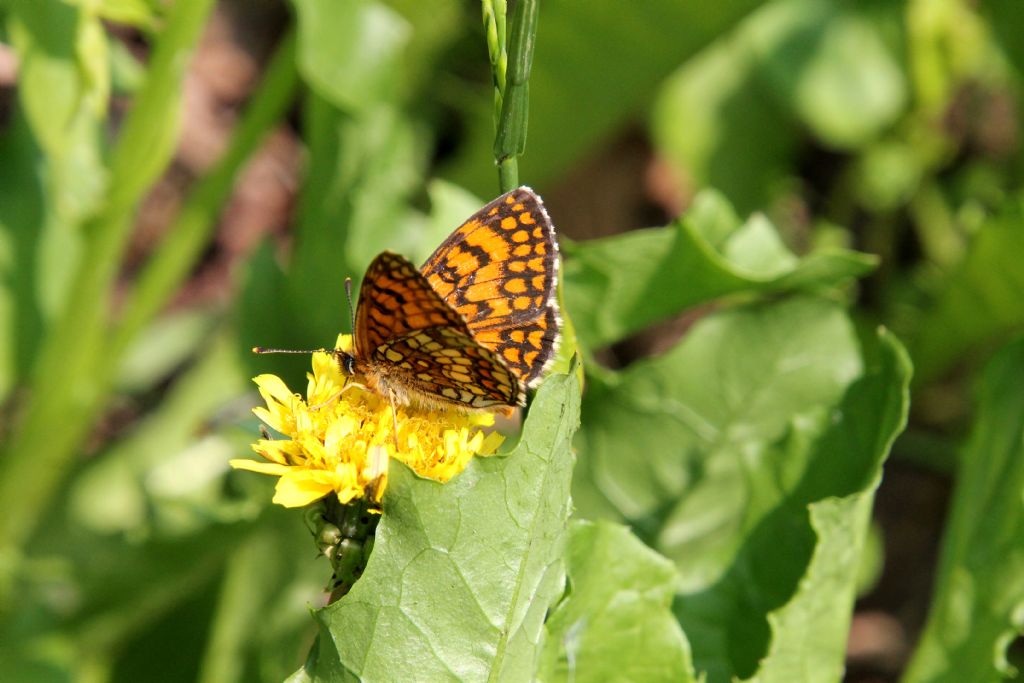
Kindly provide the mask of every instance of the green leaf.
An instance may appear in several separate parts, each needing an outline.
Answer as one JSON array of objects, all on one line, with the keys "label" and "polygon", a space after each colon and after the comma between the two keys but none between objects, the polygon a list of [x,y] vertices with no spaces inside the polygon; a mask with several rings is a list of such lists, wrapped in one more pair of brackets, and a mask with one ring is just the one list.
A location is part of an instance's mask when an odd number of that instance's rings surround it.
[{"label": "green leaf", "polygon": [[52,0],[12,4],[7,18],[10,37],[20,60],[18,93],[20,109],[43,153],[42,173],[48,201],[40,244],[42,272],[39,278],[47,309],[60,308],[77,263],[80,223],[96,209],[106,185],[107,173],[101,158],[101,128],[109,97],[109,67],[107,38],[99,19],[83,9]]},{"label": "green leaf", "polygon": [[545,681],[663,681],[677,683],[695,680],[687,641],[670,609],[675,589],[676,571],[672,563],[645,546],[625,527],[604,522],[576,522],[571,530],[567,569],[570,586],[567,596],[547,621],[543,668],[539,678]]},{"label": "green leaf", "polygon": [[738,47],[736,39],[720,39],[684,64],[663,83],[653,104],[650,122],[652,139],[658,152],[685,177],[695,177],[700,183],[717,189],[744,211],[768,204],[781,178],[785,176],[798,151],[799,131],[783,106],[761,94],[754,69],[757,63],[751,50]]},{"label": "green leaf", "polygon": [[72,281],[61,315],[41,346],[34,372],[35,389],[30,390],[18,427],[4,445],[6,454],[0,460],[0,487],[17,495],[0,494],[0,545],[18,546],[28,537],[68,470],[105,397],[113,364],[107,343],[108,294],[119,273],[119,265],[131,231],[133,214],[138,200],[169,161],[176,137],[182,78],[197,36],[211,7],[211,0],[197,0],[175,4],[151,56],[147,79],[128,114],[111,157],[111,183],[101,209],[82,226],[85,247],[76,268],[70,270]]},{"label": "green leaf", "polygon": [[683,310],[721,296],[740,293],[768,293],[826,288],[870,271],[877,259],[871,256],[836,248],[823,248],[798,261],[781,242],[773,227],[762,216],[755,216],[742,225],[737,225],[730,207],[716,194],[706,193],[699,196],[689,214],[673,226],[631,232],[617,236],[583,243],[568,249],[564,272],[566,305],[572,315],[579,337],[590,348],[600,348]]},{"label": "green leaf", "polygon": [[509,455],[475,459],[461,475],[444,485],[416,478],[407,468],[393,463],[382,517],[367,570],[347,596],[316,614],[322,628],[314,661],[306,665],[314,680],[333,681],[358,677],[370,680],[439,680],[453,678],[477,680],[527,680],[533,677],[542,648],[544,616],[562,594],[564,579],[564,553],[570,509],[569,490],[573,460],[570,441],[578,423],[579,385],[574,375],[553,375],[541,386],[530,409],[519,443]]},{"label": "green leaf", "polygon": [[976,421],[960,467],[950,517],[946,529],[933,603],[922,638],[904,678],[905,683],[1003,680],[1016,674],[1005,658],[1009,644],[1024,632],[1024,407],[1020,378],[1024,376],[1024,339],[1018,338],[1000,351],[987,366],[982,380]]},{"label": "green leaf", "polygon": [[68,136],[74,121],[83,109],[86,85],[85,70],[80,68],[77,51],[84,11],[68,3],[55,0],[40,0],[36,2],[18,2],[8,7],[8,31],[19,58],[19,98],[34,132],[42,147],[52,156],[63,156],[70,147]]},{"label": "green leaf", "polygon": [[408,254],[418,235],[403,233],[409,217],[408,197],[421,181],[422,155],[410,121],[396,107],[382,102],[352,115],[341,111],[315,95],[308,98],[305,113],[308,145],[311,151],[308,174],[300,199],[298,228],[288,283],[291,310],[303,312],[299,327],[288,330],[294,337],[293,345],[316,346],[333,344],[337,333],[347,327],[348,316],[344,295],[344,279],[351,276],[356,286],[370,261],[385,248]]},{"label": "green leaf", "polygon": [[294,0],[298,18],[299,44],[299,69],[306,80],[319,94],[341,109],[354,112],[394,95],[400,71],[402,51],[409,39],[410,30],[408,24],[398,13],[373,0]]},{"label": "green leaf", "polygon": [[[764,656],[767,680],[794,654],[786,623],[804,621],[817,638],[823,672],[840,666],[873,492],[882,461],[905,416],[909,366],[899,346],[887,337],[866,371],[856,334],[839,304],[806,297],[722,311],[701,320],[675,349],[660,357],[636,363],[602,383],[592,383],[584,405],[584,426],[577,444],[583,454],[574,479],[573,497],[581,514],[628,520],[655,548],[678,564],[681,588],[675,609],[693,649],[695,664],[715,682],[753,675]],[[817,585],[827,586],[828,610],[815,603]],[[808,680],[830,680],[810,673]],[[819,505],[834,496],[843,500]]]},{"label": "green leaf", "polygon": [[786,0],[772,3],[750,18],[741,29],[748,46],[754,51],[763,91],[769,93],[827,146],[842,149],[855,149],[873,140],[897,119],[907,100],[907,85],[900,66],[882,39],[883,34],[863,9],[842,4],[822,3],[811,0]]},{"label": "green leaf", "polygon": [[614,383],[590,383],[584,406],[585,421],[577,446],[588,456],[577,465],[573,497],[581,516],[630,520],[644,529],[676,506],[689,525],[676,524],[660,543],[671,550],[669,557],[689,556],[683,575],[693,584],[703,575],[724,571],[735,540],[732,528],[746,503],[740,453],[754,445],[774,442],[787,432],[792,417],[836,403],[848,383],[862,371],[854,332],[840,305],[810,298],[797,299],[724,311],[704,318],[694,326],[680,344],[661,357],[640,361],[613,376]]},{"label": "green leaf", "polygon": [[[0,335],[0,401],[27,375],[44,330],[46,314],[41,290],[46,282],[38,257],[40,243],[45,243],[45,235],[54,232],[53,225],[44,220],[46,209],[43,178],[40,167],[43,154],[35,144],[24,117],[17,115],[0,138],[0,154],[7,172],[5,182],[0,183],[0,295],[0,327],[6,331]],[[74,252],[71,244],[65,243],[68,251]]]},{"label": "green leaf", "polygon": [[922,382],[940,375],[972,349],[999,341],[1024,324],[1024,270],[1020,257],[1024,250],[1024,198],[1018,196],[1006,202],[1003,212],[987,222],[977,234],[964,261],[950,276],[934,303],[917,324],[910,348]]},{"label": "green leaf", "polygon": [[[750,533],[731,573],[734,583],[727,587],[728,579],[711,590],[733,596],[739,590],[761,592],[761,598],[778,594],[778,577],[784,574],[786,562],[777,560],[777,549],[771,547],[789,531],[809,523],[815,539],[813,552],[791,598],[767,615],[772,635],[771,646],[752,680],[762,683],[809,683],[841,679],[851,613],[860,577],[860,564],[867,545],[873,499],[882,475],[882,466],[895,438],[906,424],[910,367],[908,357],[894,337],[882,331],[878,358],[857,382],[852,385],[837,410],[831,414],[826,429],[806,451],[807,467],[785,501]],[[735,614],[728,631],[748,628],[741,623],[750,614]],[[751,586],[752,575],[760,585]]]},{"label": "green leaf", "polygon": [[660,152],[686,175],[722,191],[743,210],[768,204],[787,182],[808,131],[828,148],[856,149],[879,137],[901,114],[908,98],[906,79],[877,26],[864,11],[842,3],[823,3],[812,0],[785,0],[768,3],[746,18],[735,31],[718,39],[710,48],[689,61],[667,80],[657,99],[652,120],[652,135]]}]

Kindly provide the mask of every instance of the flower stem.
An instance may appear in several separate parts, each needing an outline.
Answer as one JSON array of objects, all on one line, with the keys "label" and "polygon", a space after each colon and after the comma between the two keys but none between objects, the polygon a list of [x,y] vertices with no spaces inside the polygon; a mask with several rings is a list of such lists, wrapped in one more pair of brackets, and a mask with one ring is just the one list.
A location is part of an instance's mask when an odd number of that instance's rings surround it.
[{"label": "flower stem", "polygon": [[331,561],[333,573],[329,603],[333,603],[347,594],[357,579],[362,575],[373,547],[375,534],[380,515],[371,511],[371,503],[361,498],[346,505],[340,504],[335,496],[327,495],[319,509],[319,520],[314,521],[314,533],[318,546]]},{"label": "flower stem", "polygon": [[[529,80],[538,19],[539,0],[518,0],[514,5],[506,47],[503,41],[496,48],[492,43],[502,37],[495,12],[507,3],[484,0],[484,16],[488,31],[488,43],[496,90],[496,133],[493,151],[499,172],[500,192],[508,192],[519,185],[517,157],[525,151],[528,118]],[[507,49],[507,62],[501,58],[506,56]],[[504,22],[500,26],[504,30]]]}]

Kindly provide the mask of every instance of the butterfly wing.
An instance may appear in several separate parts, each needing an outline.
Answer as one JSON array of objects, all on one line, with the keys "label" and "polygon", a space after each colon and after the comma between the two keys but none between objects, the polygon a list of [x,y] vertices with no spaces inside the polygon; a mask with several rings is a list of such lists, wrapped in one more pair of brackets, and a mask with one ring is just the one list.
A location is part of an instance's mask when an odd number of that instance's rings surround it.
[{"label": "butterfly wing", "polygon": [[471,408],[486,408],[515,405],[523,401],[522,385],[504,361],[491,350],[477,342],[461,316],[435,292],[426,278],[405,257],[385,251],[371,263],[361,286],[355,323],[355,349],[358,358],[373,365],[388,383],[416,396],[425,403],[451,403]]},{"label": "butterfly wing", "polygon": [[381,345],[371,355],[372,360],[385,368],[390,384],[398,383],[406,393],[411,394],[426,405],[451,404],[474,409],[490,409],[522,405],[525,401],[523,386],[506,364],[494,352],[477,342],[472,336],[454,327],[438,326],[419,330]]},{"label": "butterfly wing", "polygon": [[453,308],[442,300],[419,271],[405,258],[395,253],[383,252],[375,258],[369,267],[362,283],[356,309],[355,334],[356,355],[367,356],[386,343],[404,337],[414,331],[437,326],[451,327],[471,336],[465,322]]},{"label": "butterfly wing", "polygon": [[475,339],[496,352],[528,386],[537,381],[552,359],[557,348],[560,321],[557,304],[558,249],[553,227],[540,199],[530,188],[522,187],[496,198],[471,217],[445,240],[424,264],[421,271],[442,300],[461,316]]}]

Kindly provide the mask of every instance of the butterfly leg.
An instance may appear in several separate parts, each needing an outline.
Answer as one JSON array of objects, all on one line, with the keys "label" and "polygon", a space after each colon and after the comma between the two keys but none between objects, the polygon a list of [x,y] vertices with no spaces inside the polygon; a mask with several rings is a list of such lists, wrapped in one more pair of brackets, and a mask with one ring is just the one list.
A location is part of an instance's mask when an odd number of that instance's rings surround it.
[{"label": "butterfly leg", "polygon": [[393,423],[393,433],[396,455],[398,454],[399,450],[398,433],[397,410],[394,391],[389,391],[388,395],[392,411]]},{"label": "butterfly leg", "polygon": [[339,398],[344,393],[344,388],[327,399],[317,404],[309,406],[309,410],[317,410],[328,405],[332,403]]}]

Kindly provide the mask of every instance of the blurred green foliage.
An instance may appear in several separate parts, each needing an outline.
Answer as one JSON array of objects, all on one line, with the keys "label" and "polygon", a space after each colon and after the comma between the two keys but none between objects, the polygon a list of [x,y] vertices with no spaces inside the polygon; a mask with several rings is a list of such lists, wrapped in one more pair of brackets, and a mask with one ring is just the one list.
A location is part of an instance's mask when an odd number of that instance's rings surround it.
[{"label": "blurred green foliage", "polygon": [[[385,679],[823,681],[841,679],[854,599],[878,558],[869,536],[874,497],[890,453],[952,477],[956,486],[931,613],[904,681],[1000,680],[1012,671],[1007,652],[1021,629],[1024,492],[1021,329],[1024,325],[1024,186],[1021,145],[1024,6],[1014,0],[641,2],[541,2],[529,82],[529,129],[518,177],[545,194],[629,126],[643,128],[664,191],[689,207],[665,226],[621,225],[622,235],[577,242],[563,239],[563,304],[587,373],[582,401],[574,367],[543,384],[507,457],[483,460],[443,487],[396,466],[370,565],[349,596],[310,617],[328,577],[298,517],[269,506],[271,482],[226,468],[256,436],[251,375],[273,371],[300,389],[308,358],[250,356],[253,344],[304,348],[329,342],[348,326],[342,286],[385,247],[421,259],[465,217],[500,190],[494,165],[495,93],[479,6],[449,0],[294,0],[277,45],[219,163],[195,182],[164,240],[124,287],[123,260],[139,203],[171,162],[178,142],[186,68],[215,4],[209,0],[3,0],[0,35],[19,61],[0,136],[0,670],[5,681],[160,680],[243,681]],[[164,311],[209,244],[240,169],[271,128],[295,125],[306,151],[288,251],[268,241],[249,258],[230,305]],[[688,330],[657,356],[633,359],[622,348],[637,334],[682,315]],[[140,60],[119,36],[130,29],[148,49]],[[131,101],[124,115],[112,113],[111,93]],[[960,462],[947,458],[972,433]],[[976,420],[967,408],[980,385]]]}]

